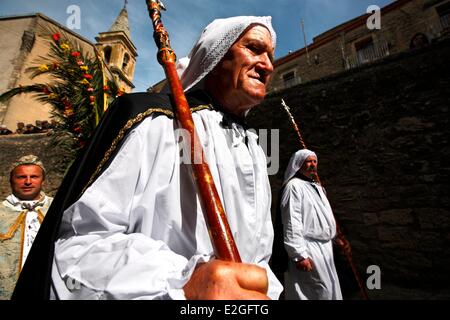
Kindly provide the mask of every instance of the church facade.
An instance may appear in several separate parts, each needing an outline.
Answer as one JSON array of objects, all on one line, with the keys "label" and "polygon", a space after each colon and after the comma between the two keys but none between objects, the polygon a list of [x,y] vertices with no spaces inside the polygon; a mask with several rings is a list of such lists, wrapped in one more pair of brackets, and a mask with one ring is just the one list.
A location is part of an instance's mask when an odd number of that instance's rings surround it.
[{"label": "church facade", "polygon": [[[105,73],[109,79],[114,77],[123,92],[130,92],[134,89],[133,80],[137,54],[137,50],[131,39],[126,7],[124,7],[109,30],[101,33],[96,38],[97,43],[92,42],[41,13],[0,18],[0,28],[8,31],[0,33],[0,50],[3,54],[0,58],[0,68],[2,76],[0,80],[0,94],[12,88],[38,83],[49,83],[52,79],[47,75],[41,75],[33,79],[26,70],[32,66],[36,66],[48,54],[52,40],[44,36],[42,30],[52,30],[65,34],[75,43],[92,56],[98,53],[102,57],[105,67]],[[0,124],[4,125],[14,132],[19,122],[34,125],[36,121],[50,120],[51,106],[38,101],[30,94],[22,94],[14,97],[4,104],[0,103]]]}]

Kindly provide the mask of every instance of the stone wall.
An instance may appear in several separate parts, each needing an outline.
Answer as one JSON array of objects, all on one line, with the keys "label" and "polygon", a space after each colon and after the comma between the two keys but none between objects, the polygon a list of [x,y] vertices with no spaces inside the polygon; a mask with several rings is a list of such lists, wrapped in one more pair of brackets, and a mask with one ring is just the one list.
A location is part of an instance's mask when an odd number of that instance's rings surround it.
[{"label": "stone wall", "polygon": [[[300,146],[286,114],[280,107],[280,98],[285,98],[302,130],[307,145],[318,153],[320,174],[337,217],[353,247],[354,258],[364,276],[368,265],[378,265],[382,272],[382,280],[411,287],[448,287],[450,283],[448,268],[450,264],[450,178],[449,110],[450,104],[450,41],[445,41],[423,49],[402,53],[375,64],[288,89],[268,96],[265,102],[249,114],[249,123],[256,128],[276,128],[280,130],[280,165],[284,170],[290,157]],[[276,175],[270,176],[275,206],[282,179],[283,173],[281,169]]]}]

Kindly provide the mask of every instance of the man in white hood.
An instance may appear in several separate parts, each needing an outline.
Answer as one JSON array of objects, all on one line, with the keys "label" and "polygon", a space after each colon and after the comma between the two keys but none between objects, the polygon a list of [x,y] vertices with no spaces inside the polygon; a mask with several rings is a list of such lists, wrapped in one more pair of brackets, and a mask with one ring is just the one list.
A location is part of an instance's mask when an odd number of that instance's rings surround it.
[{"label": "man in white hood", "polygon": [[[276,37],[269,17],[233,17],[213,21],[203,32],[188,58],[181,59],[178,70],[190,106],[193,112],[193,119],[243,263],[226,262],[215,259],[212,246],[188,163],[184,162],[180,152],[180,141],[169,95],[141,93],[121,96],[108,111],[85,152],[72,167],[59,192],[63,197],[70,189],[70,197],[58,201],[59,210],[63,212],[59,230],[54,249],[54,261],[51,270],[51,298],[59,299],[277,299],[283,288],[268,266],[272,248],[273,230],[270,213],[271,195],[264,152],[258,144],[257,136],[248,130],[244,123],[245,114],[264,99],[268,82],[273,69],[272,63]],[[31,298],[28,292],[36,291],[38,296],[46,295],[49,284],[38,284],[17,290],[17,298]],[[26,284],[33,277],[24,277],[22,283]],[[50,250],[43,244],[40,251]],[[42,237],[52,232],[50,227]],[[109,128],[116,120],[121,122]],[[35,254],[39,265],[40,255]],[[35,268],[30,264],[30,273]]]},{"label": "man in white hood", "polygon": [[341,300],[342,296],[339,281],[334,262],[332,241],[336,235],[336,224],[331,207],[323,188],[318,180],[317,168],[318,162],[316,154],[308,149],[303,149],[298,151],[292,156],[285,172],[281,202],[281,210],[284,233],[284,244],[290,260],[285,278],[286,299],[315,300]]}]

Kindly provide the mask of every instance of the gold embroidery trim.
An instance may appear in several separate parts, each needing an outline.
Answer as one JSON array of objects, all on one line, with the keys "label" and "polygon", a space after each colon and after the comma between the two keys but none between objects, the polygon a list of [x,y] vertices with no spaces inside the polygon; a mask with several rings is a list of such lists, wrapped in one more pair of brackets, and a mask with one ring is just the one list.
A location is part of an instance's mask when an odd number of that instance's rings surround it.
[{"label": "gold embroidery trim", "polygon": [[24,224],[27,211],[28,210],[25,210],[20,213],[18,217],[14,223],[9,229],[7,232],[8,233],[0,233],[0,240],[2,241],[11,239],[14,235],[16,231],[22,222]]},{"label": "gold embroidery trim", "polygon": [[[80,194],[83,194],[88,187],[93,183],[95,179],[102,169],[105,164],[110,158],[112,154],[115,150],[129,129],[136,124],[142,121],[147,117],[154,113],[162,113],[166,115],[171,118],[174,118],[174,113],[166,109],[158,108],[148,108],[145,112],[138,114],[135,118],[128,120],[124,127],[120,130],[118,135],[113,141],[110,147],[106,152],[103,158],[97,167],[96,171],[94,173],[91,177],[89,181]],[[200,105],[191,109],[191,113],[194,112],[209,108],[213,108],[211,104],[206,105]]]},{"label": "gold embroidery trim", "polygon": [[[19,259],[19,263],[18,268],[20,274],[22,267],[23,254],[24,248],[25,226],[26,224],[26,219],[23,219],[24,220],[21,226],[21,232],[22,230],[21,237],[21,247]],[[27,212],[25,212],[24,217],[26,218]]]},{"label": "gold embroidery trim", "polygon": [[37,213],[38,213],[38,217],[37,217],[40,224],[42,224],[42,223],[44,219],[44,215],[40,209],[36,209]]},{"label": "gold embroidery trim", "polygon": [[196,107],[194,107],[190,109],[191,111],[191,113],[199,111],[205,109],[212,109],[212,105],[210,104],[206,105],[200,105]]}]

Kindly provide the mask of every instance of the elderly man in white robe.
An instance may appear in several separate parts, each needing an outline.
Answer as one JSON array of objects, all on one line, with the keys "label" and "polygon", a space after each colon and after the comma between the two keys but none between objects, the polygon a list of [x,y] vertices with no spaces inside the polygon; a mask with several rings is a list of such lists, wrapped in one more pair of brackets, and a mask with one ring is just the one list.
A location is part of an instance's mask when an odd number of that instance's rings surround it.
[{"label": "elderly man in white robe", "polygon": [[334,262],[332,241],[336,235],[336,224],[331,207],[323,188],[317,180],[317,157],[315,153],[307,149],[298,150],[292,157],[285,172],[281,204],[281,209],[284,234],[284,245],[290,259],[285,277],[285,299],[316,300],[342,300],[342,295],[340,285]]},{"label": "elderly man in white robe", "polygon": [[[52,298],[63,299],[277,299],[283,288],[268,266],[272,248],[273,232],[270,212],[271,192],[267,174],[266,159],[255,134],[247,130],[243,122],[247,112],[263,100],[271,72],[276,36],[269,17],[234,17],[213,21],[204,31],[188,57],[181,60],[178,69],[187,96],[199,100],[193,118],[243,263],[226,262],[215,259],[201,207],[188,166],[180,155],[180,143],[176,131],[176,124],[167,111],[147,117],[129,132],[115,157],[75,203],[64,212],[59,238],[56,242],[52,278]],[[133,101],[138,94],[121,96],[121,101]]]}]

